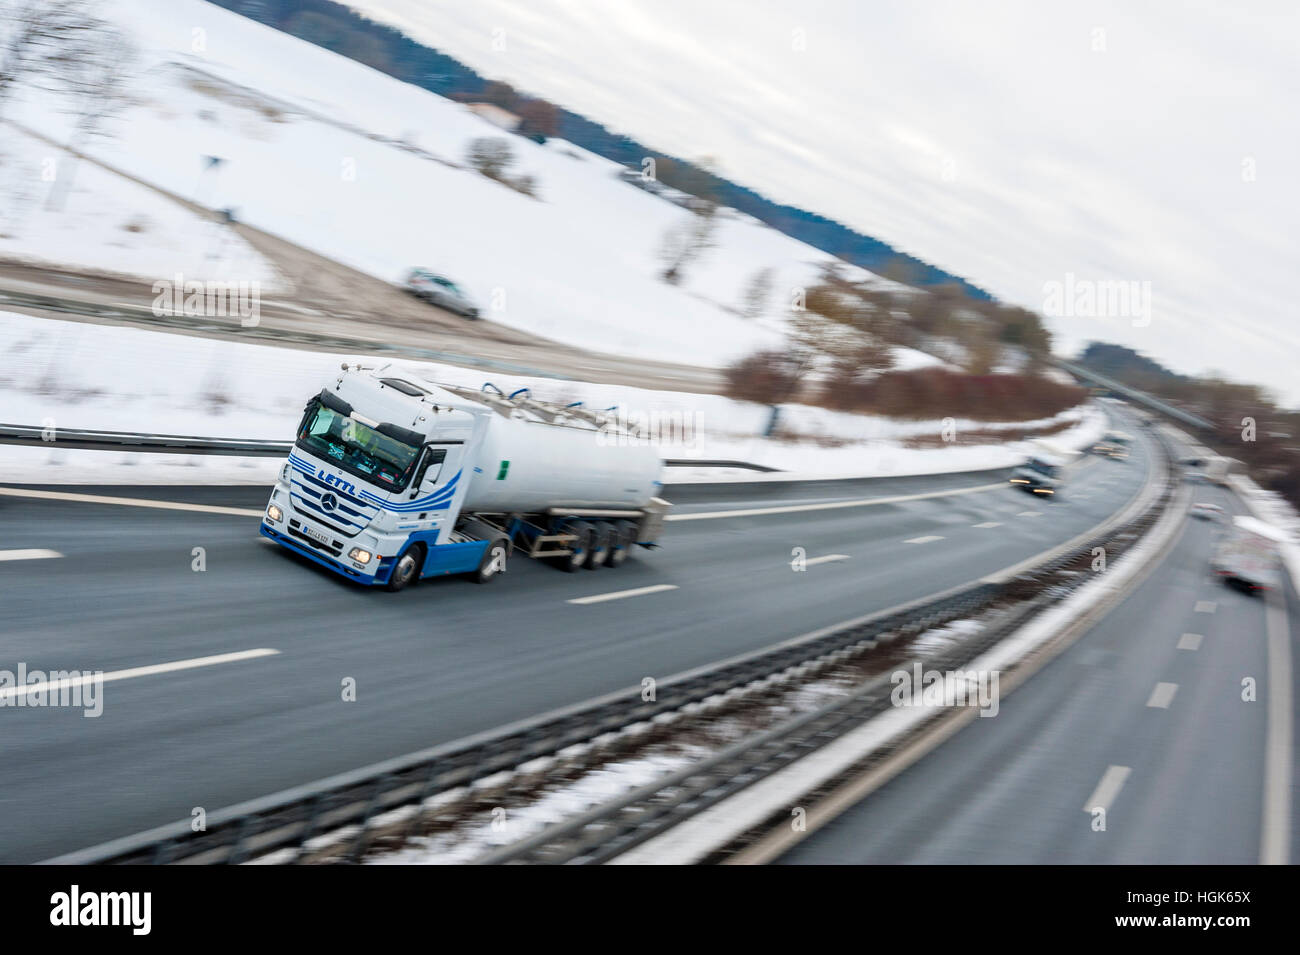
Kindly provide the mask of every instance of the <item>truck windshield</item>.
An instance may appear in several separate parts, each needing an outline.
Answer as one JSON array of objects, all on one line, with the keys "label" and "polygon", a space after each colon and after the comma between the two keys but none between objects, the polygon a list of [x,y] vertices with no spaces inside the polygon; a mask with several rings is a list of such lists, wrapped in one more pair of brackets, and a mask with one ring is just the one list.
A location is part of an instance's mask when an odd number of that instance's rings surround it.
[{"label": "truck windshield", "polygon": [[341,468],[387,490],[401,491],[407,486],[420,449],[374,430],[352,418],[339,414],[315,401],[308,410],[295,445],[310,453],[331,461]]}]

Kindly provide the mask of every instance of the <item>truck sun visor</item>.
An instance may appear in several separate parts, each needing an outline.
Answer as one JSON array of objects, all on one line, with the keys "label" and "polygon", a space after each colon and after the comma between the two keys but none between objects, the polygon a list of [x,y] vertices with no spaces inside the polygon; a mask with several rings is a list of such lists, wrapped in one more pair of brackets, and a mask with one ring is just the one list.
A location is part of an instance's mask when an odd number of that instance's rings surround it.
[{"label": "truck sun visor", "polygon": [[338,397],[332,392],[325,388],[318,397],[323,406],[345,417],[351,415],[353,407],[350,403]]}]

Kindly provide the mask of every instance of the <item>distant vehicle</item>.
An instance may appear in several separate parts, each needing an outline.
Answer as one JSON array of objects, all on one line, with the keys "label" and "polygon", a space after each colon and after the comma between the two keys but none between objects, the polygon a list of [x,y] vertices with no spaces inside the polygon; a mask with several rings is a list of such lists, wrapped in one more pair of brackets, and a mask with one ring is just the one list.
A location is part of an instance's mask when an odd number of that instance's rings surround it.
[{"label": "distant vehicle", "polygon": [[1278,586],[1280,577],[1278,546],[1287,540],[1284,532],[1270,524],[1248,516],[1234,516],[1230,533],[1219,545],[1212,560],[1212,569],[1228,583],[1235,583],[1251,591],[1272,589]]},{"label": "distant vehicle", "polygon": [[1229,457],[1217,456],[1206,460],[1203,469],[1203,477],[1206,482],[1226,487],[1228,477],[1239,472],[1241,468],[1240,462]]},{"label": "distant vehicle", "polygon": [[479,309],[467,293],[448,278],[426,269],[415,268],[410,270],[404,282],[404,289],[417,297],[433,304],[472,319],[479,319]]},{"label": "distant vehicle", "polygon": [[1227,516],[1226,510],[1221,506],[1209,503],[1199,502],[1194,504],[1191,510],[1191,515],[1200,519],[1211,520],[1221,520]]},{"label": "distant vehicle", "polygon": [[1103,437],[1092,449],[1093,453],[1102,456],[1117,460],[1125,460],[1129,455],[1129,446],[1131,442],[1131,436],[1124,432],[1118,431],[1108,431]]},{"label": "distant vehicle", "polygon": [[1026,462],[1011,472],[1010,483],[1034,494],[1047,498],[1060,499],[1062,490],[1065,485],[1065,468],[1070,459],[1076,452],[1063,450],[1045,442],[1037,442],[1037,450]]}]

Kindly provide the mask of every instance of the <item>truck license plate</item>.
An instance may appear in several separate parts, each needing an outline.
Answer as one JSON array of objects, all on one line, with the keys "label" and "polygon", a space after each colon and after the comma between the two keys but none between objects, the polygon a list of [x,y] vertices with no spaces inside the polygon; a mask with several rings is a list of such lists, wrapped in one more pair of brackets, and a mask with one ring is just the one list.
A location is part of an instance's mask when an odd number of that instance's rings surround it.
[{"label": "truck license plate", "polygon": [[329,540],[328,535],[320,532],[304,524],[302,528],[304,534],[309,537],[319,542],[328,544]]}]

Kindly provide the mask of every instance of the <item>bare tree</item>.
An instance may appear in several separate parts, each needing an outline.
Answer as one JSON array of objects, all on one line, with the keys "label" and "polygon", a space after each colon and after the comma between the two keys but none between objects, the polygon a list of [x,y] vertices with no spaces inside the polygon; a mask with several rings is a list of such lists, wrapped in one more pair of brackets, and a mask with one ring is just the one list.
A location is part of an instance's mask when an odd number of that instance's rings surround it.
[{"label": "bare tree", "polygon": [[692,214],[688,222],[670,228],[665,235],[661,251],[661,258],[665,266],[662,276],[667,283],[674,285],[679,284],[687,267],[698,260],[707,249],[713,247],[716,228],[716,203],[698,199],[691,207]]},{"label": "bare tree", "polygon": [[0,110],[18,83],[32,77],[48,78],[56,72],[55,62],[62,53],[95,27],[94,18],[90,16],[91,6],[86,0],[0,0]]},{"label": "bare tree", "polygon": [[480,137],[470,141],[467,152],[467,160],[471,167],[489,178],[503,180],[506,170],[514,163],[514,156],[509,142],[500,137]]},{"label": "bare tree", "polygon": [[66,170],[55,178],[45,204],[47,211],[60,211],[71,189],[78,161],[88,141],[104,132],[107,121],[131,103],[130,86],[138,55],[135,46],[126,35],[103,20],[92,18],[86,21],[87,27],[59,46],[48,60],[57,71],[57,88],[64,94],[64,110],[72,116],[72,132],[66,147],[69,157]]},{"label": "bare tree", "polygon": [[756,319],[762,316],[767,308],[773,285],[773,270],[769,267],[758,270],[751,278],[744,292],[744,314],[751,319]]}]

